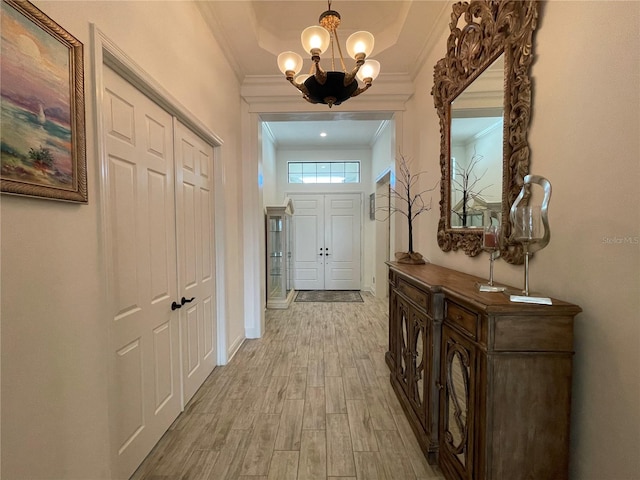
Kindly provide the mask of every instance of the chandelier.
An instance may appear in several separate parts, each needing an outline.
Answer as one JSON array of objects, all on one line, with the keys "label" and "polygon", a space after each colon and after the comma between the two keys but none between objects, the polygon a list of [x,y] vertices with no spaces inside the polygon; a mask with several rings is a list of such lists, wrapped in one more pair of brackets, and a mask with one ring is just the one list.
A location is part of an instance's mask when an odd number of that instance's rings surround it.
[{"label": "chandelier", "polygon": [[[302,92],[304,99],[313,104],[323,103],[329,106],[338,105],[350,98],[358,95],[367,90],[379,73],[380,65],[376,60],[364,60],[372,53],[375,39],[371,33],[364,31],[355,32],[347,39],[346,46],[348,55],[356,61],[356,66],[348,73],[337,33],[341,20],[340,13],[331,9],[331,0],[328,0],[328,9],[319,16],[319,25],[306,28],[300,36],[303,47],[311,56],[312,64],[308,75],[295,76],[302,70],[303,60],[301,56],[291,51],[281,53],[278,57],[278,66],[289,82]],[[324,54],[331,47],[331,71],[324,71],[320,65],[320,55]],[[336,71],[336,49],[342,71]],[[357,78],[364,84],[359,85]]]}]

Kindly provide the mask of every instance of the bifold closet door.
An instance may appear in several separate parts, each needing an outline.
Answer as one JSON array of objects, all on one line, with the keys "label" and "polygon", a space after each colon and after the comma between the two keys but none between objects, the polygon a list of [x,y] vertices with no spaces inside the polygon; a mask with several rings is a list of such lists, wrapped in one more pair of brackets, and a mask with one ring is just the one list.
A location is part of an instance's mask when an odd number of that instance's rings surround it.
[{"label": "bifold closet door", "polygon": [[179,296],[184,299],[184,303],[179,311],[182,353],[182,372],[184,403],[188,402],[216,365],[215,285],[214,264],[213,179],[213,148],[177,121],[175,139],[176,185],[177,227],[179,278]]},{"label": "bifold closet door", "polygon": [[104,66],[103,118],[106,155],[106,198],[107,228],[106,243],[111,312],[109,401],[110,405],[112,442],[117,478],[128,478],[142,461],[181,411],[179,314],[170,307],[178,297],[177,286],[176,228],[173,127],[172,117],[116,73]]}]

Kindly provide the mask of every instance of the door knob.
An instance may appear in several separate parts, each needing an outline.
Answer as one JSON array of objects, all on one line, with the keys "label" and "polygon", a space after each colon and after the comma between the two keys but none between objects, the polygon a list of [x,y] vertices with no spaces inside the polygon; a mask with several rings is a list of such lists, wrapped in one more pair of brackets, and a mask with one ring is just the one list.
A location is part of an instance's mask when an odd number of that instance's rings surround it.
[{"label": "door knob", "polygon": [[182,305],[174,301],[171,305],[171,310],[173,311],[177,309],[181,308]]},{"label": "door knob", "polygon": [[189,298],[191,299],[187,299],[183,296],[181,299],[181,306],[191,302],[196,298],[194,297]]}]

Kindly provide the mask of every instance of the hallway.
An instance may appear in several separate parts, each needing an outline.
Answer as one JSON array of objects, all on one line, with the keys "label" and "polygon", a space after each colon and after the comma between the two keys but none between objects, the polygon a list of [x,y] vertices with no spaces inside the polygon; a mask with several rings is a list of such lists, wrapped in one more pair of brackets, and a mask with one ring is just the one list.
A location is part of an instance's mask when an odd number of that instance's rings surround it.
[{"label": "hallway", "polygon": [[363,292],[364,303],[293,303],[288,310],[267,310],[266,331],[262,339],[246,340],[228,366],[217,367],[131,479],[136,480],[181,480],[192,479],[215,480],[293,480],[297,479],[406,480],[443,479],[438,468],[428,466],[389,383],[389,371],[383,358],[387,347],[387,303]]}]

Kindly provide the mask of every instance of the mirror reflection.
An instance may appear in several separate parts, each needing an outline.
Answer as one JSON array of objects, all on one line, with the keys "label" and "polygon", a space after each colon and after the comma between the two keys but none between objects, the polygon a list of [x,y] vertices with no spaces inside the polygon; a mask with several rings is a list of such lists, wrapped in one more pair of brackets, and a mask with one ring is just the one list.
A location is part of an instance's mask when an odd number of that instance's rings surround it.
[{"label": "mirror reflection", "polygon": [[417,399],[420,405],[422,405],[424,401],[424,381],[423,377],[424,369],[424,353],[423,346],[424,340],[423,336],[424,334],[422,328],[418,328],[418,332],[416,336],[416,344],[415,348],[416,356],[416,379]]},{"label": "mirror reflection", "polygon": [[450,227],[455,228],[481,228],[485,225],[499,224],[502,210],[502,201],[504,109],[504,54],[502,54],[451,102],[450,148]]},{"label": "mirror reflection", "polygon": [[404,311],[402,309],[400,323],[401,321],[401,338],[400,361],[400,367],[401,377],[404,382],[408,382],[407,373],[407,361],[408,341],[409,336],[408,331],[408,320]]},{"label": "mirror reflection", "polygon": [[466,438],[467,422],[468,372],[466,368],[459,352],[455,352],[451,360],[448,381],[449,391],[448,412],[448,428],[451,444],[461,463],[465,464],[464,443]]}]

